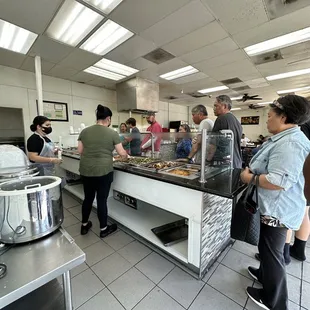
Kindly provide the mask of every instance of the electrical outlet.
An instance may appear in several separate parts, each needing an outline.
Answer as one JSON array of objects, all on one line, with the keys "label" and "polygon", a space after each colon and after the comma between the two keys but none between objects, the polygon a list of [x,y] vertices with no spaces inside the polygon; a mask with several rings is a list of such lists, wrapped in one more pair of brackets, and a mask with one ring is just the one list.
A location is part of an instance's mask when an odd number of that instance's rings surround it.
[{"label": "electrical outlet", "polygon": [[116,200],[124,203],[125,201],[125,196],[124,194],[114,190],[113,193],[113,198]]},{"label": "electrical outlet", "polygon": [[137,199],[129,196],[125,195],[125,204],[135,209],[137,209]]}]

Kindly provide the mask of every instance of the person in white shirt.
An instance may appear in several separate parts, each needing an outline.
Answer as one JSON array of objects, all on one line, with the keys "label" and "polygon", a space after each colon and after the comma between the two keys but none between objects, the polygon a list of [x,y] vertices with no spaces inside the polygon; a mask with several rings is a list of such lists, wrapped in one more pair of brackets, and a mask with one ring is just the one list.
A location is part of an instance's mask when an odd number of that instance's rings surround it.
[{"label": "person in white shirt", "polygon": [[241,146],[246,147],[247,145],[250,141],[250,139],[246,137],[244,133],[243,132],[241,139]]},{"label": "person in white shirt", "polygon": [[[208,118],[208,113],[206,107],[203,105],[196,105],[192,110],[192,119],[195,124],[199,125],[199,131],[200,133],[203,129],[207,129],[208,131],[212,131],[214,124],[214,122]],[[186,159],[180,159],[177,161],[191,161],[194,156],[195,158],[195,162],[197,163],[201,163],[201,134],[199,133],[192,141],[192,149],[190,153]]]}]

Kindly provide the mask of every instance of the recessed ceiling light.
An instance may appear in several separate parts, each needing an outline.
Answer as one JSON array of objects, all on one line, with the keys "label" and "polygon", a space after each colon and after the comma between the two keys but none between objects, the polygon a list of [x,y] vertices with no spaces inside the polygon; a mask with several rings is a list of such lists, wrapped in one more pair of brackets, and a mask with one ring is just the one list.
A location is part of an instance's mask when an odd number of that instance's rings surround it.
[{"label": "recessed ceiling light", "polygon": [[1,48],[24,54],[28,54],[27,53],[31,47],[38,35],[27,30],[5,21],[0,20],[0,46]]},{"label": "recessed ceiling light", "polygon": [[108,20],[89,38],[82,44],[80,48],[98,55],[104,55],[106,54],[121,44],[134,35],[131,31],[110,20]]},{"label": "recessed ceiling light", "polygon": [[199,72],[200,71],[191,66],[188,66],[181,68],[164,74],[159,76],[162,78],[168,80],[172,80],[189,75]]},{"label": "recessed ceiling light", "polygon": [[107,59],[103,59],[98,62],[92,66],[84,70],[85,72],[104,77],[108,79],[117,80],[119,80],[129,76],[139,71],[139,70],[130,67],[111,61]]},{"label": "recessed ceiling light", "polygon": [[246,53],[250,56],[253,56],[257,55],[276,50],[280,48],[282,48],[290,46],[310,40],[310,27],[297,31],[268,40],[254,45],[249,46],[244,49]]},{"label": "recessed ceiling light", "polygon": [[303,75],[308,74],[310,74],[310,68],[306,69],[304,69],[290,72],[274,75],[266,77],[266,79],[270,81],[275,80],[277,80],[291,77]]},{"label": "recessed ceiling light", "polygon": [[241,110],[241,108],[232,108],[231,111]]},{"label": "recessed ceiling light", "polygon": [[267,105],[272,104],[272,101],[268,102],[256,103],[259,105]]},{"label": "recessed ceiling light", "polygon": [[97,24],[105,18],[96,12],[88,8],[80,3],[73,0],[66,0],[62,6],[49,27],[47,31],[47,35],[52,38],[56,40],[72,46],[76,46],[83,40]]},{"label": "recessed ceiling light", "polygon": [[220,91],[229,89],[228,87],[223,85],[223,86],[214,87],[212,88],[204,89],[197,91],[200,93],[204,93],[202,94],[208,93]]},{"label": "recessed ceiling light", "polygon": [[294,92],[298,92],[310,89],[310,86],[308,86],[306,87],[297,88],[293,89],[285,90],[277,91],[277,92],[279,95],[284,94],[292,93]]},{"label": "recessed ceiling light", "polygon": [[238,100],[240,100],[244,97],[240,96],[239,97],[235,97],[229,98],[233,101]]},{"label": "recessed ceiling light", "polygon": [[123,0],[81,0],[84,2],[88,3],[99,10],[105,14],[108,14],[118,6]]}]

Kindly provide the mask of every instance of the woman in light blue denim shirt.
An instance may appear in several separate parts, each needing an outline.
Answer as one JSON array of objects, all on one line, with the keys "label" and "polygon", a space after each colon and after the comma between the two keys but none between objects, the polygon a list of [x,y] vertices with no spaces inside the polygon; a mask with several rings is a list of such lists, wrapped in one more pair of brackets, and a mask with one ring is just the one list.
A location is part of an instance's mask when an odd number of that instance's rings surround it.
[{"label": "woman in light blue denim shirt", "polygon": [[263,289],[248,287],[247,294],[255,303],[264,309],[287,310],[288,299],[285,264],[283,253],[288,229],[298,230],[303,218],[306,206],[306,201],[304,195],[304,185],[303,166],[306,158],[310,152],[310,143],[298,126],[310,119],[310,104],[305,98],[294,95],[289,95],[280,98],[271,105],[268,115],[267,127],[272,136],[262,147],[250,163],[250,168],[246,168],[241,175],[243,182],[249,183],[254,173],[259,175],[258,200],[261,216],[261,227],[260,238],[258,246],[261,260],[259,269],[248,267],[249,274],[256,280],[262,283]]}]

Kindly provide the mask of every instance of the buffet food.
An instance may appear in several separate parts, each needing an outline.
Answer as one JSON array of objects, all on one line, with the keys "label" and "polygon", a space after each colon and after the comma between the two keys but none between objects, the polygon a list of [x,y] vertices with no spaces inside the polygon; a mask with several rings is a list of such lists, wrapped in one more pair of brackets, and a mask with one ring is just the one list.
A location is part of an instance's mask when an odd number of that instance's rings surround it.
[{"label": "buffet food", "polygon": [[191,174],[190,171],[186,170],[178,169],[172,169],[174,170],[170,170],[168,173],[177,175],[182,176],[189,176]]},{"label": "buffet food", "polygon": [[122,157],[120,156],[115,156],[114,159],[117,162],[122,162],[130,165],[134,165],[139,166],[145,164],[151,163],[155,161],[153,158],[147,157],[132,157],[130,156],[126,159],[122,159]]},{"label": "buffet food", "polygon": [[161,161],[163,162],[159,162],[148,164],[144,167],[158,170],[160,170],[175,167],[183,165],[183,164],[179,162],[167,161]]}]

